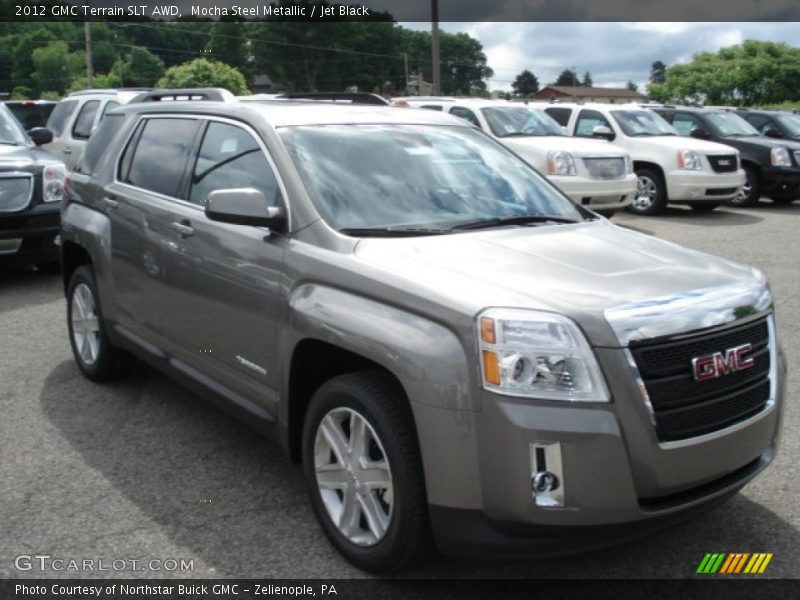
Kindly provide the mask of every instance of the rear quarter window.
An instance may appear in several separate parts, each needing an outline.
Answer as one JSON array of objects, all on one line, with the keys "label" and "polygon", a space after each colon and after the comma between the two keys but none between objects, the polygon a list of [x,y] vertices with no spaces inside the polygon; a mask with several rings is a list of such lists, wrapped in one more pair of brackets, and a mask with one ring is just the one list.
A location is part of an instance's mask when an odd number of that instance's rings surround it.
[{"label": "rear quarter window", "polygon": [[101,158],[108,149],[115,135],[123,124],[124,119],[124,115],[110,115],[106,116],[87,144],[77,165],[75,168],[76,172],[89,175],[94,174]]},{"label": "rear quarter window", "polygon": [[78,104],[78,100],[66,100],[59,103],[53,111],[48,119],[47,126],[53,132],[55,136],[60,136],[63,132],[67,122],[76,109]]}]

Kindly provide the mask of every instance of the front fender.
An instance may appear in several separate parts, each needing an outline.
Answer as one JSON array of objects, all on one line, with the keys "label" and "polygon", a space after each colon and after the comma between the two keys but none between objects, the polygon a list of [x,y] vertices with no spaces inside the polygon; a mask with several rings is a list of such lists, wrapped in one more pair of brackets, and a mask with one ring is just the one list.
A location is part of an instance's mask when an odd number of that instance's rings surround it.
[{"label": "front fender", "polygon": [[61,213],[61,237],[63,243],[70,242],[84,249],[90,256],[97,283],[101,304],[106,310],[105,318],[113,317],[108,312],[114,304],[111,286],[111,222],[105,214],[81,204],[69,203]]}]

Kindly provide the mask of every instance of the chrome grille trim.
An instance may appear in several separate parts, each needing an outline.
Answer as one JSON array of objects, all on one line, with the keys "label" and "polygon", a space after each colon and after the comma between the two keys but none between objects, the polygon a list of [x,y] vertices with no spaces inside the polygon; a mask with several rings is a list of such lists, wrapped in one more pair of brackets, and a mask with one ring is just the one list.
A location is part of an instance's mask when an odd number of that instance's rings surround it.
[{"label": "chrome grille trim", "polygon": [[[10,213],[19,212],[25,209],[29,206],[32,199],[34,186],[33,176],[31,173],[12,171],[14,172],[0,172],[0,213]],[[18,186],[19,190],[13,190],[12,186]]]}]

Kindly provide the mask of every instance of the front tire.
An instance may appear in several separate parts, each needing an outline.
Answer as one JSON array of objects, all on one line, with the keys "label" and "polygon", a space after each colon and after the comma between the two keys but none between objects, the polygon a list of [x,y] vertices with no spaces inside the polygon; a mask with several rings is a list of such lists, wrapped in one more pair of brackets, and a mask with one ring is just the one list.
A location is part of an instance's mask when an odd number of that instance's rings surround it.
[{"label": "front tire", "polygon": [[70,279],[67,295],[67,317],[70,342],[75,360],[83,374],[91,380],[101,382],[120,378],[127,373],[133,361],[131,355],[113,346],[108,339],[100,306],[95,277],[91,267],[85,265],[76,269]]},{"label": "front tire", "polygon": [[752,167],[746,166],[744,169],[746,177],[745,183],[734,198],[728,201],[731,205],[739,207],[747,207],[755,205],[761,197],[761,185],[759,175]]},{"label": "front tire", "polygon": [[348,560],[365,571],[383,573],[399,571],[420,557],[428,546],[427,504],[421,457],[408,401],[397,383],[387,374],[377,371],[366,371],[338,376],[323,384],[312,398],[305,418],[302,443],[304,471],[309,485],[313,509],[327,537]]},{"label": "front tire", "polygon": [[658,214],[666,208],[667,202],[666,188],[661,173],[651,168],[641,168],[636,170],[636,174],[638,179],[637,188],[631,203],[627,208],[628,211],[635,214],[649,216]]}]

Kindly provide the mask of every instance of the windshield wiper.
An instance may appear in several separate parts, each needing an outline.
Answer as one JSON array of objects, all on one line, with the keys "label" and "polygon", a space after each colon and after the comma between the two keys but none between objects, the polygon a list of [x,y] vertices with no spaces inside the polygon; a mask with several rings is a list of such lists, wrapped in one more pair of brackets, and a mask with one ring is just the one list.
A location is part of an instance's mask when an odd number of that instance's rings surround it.
[{"label": "windshield wiper", "polygon": [[430,235],[437,235],[449,233],[449,229],[425,228],[407,228],[380,227],[376,228],[342,228],[337,231],[346,235],[358,237],[404,237]]},{"label": "windshield wiper", "polygon": [[543,215],[517,215],[519,216],[499,217],[474,221],[454,225],[451,229],[456,230],[464,230],[479,229],[510,225],[540,224],[549,222],[562,224],[575,223],[580,222],[572,219],[557,216]]}]

